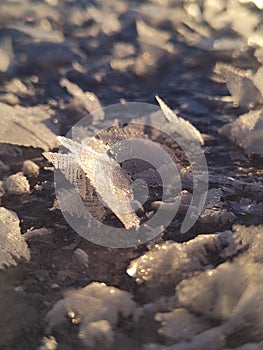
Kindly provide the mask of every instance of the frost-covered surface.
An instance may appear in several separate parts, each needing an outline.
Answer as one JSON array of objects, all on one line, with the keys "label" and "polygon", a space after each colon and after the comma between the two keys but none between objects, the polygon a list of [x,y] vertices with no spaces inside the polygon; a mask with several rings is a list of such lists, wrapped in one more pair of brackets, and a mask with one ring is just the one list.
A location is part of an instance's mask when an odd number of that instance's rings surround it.
[{"label": "frost-covered surface", "polygon": [[20,231],[19,220],[15,212],[10,211],[3,207],[0,207],[0,270],[10,266],[16,266],[19,260],[24,260],[29,261],[30,257],[30,252],[26,243]]},{"label": "frost-covered surface", "polygon": [[61,324],[65,319],[66,314],[72,319],[72,323],[80,323],[80,326],[78,336],[88,346],[93,346],[97,343],[112,343],[114,339],[114,328],[118,321],[119,316],[128,317],[131,315],[136,305],[132,298],[131,294],[114,287],[108,286],[101,283],[95,282],[81,289],[67,292],[65,298],[56,303],[47,315],[46,320],[50,328]]},{"label": "frost-covered surface", "polygon": [[[262,154],[262,131],[260,114],[262,110],[263,16],[262,0],[135,0],[86,1],[80,0],[1,0],[0,5],[0,158],[0,189],[1,205],[16,212],[20,219],[21,231],[29,243],[31,255],[30,263],[1,271],[1,330],[0,347],[6,350],[36,349],[93,350],[98,346],[88,347],[78,336],[82,323],[70,312],[71,322],[63,315],[63,322],[47,334],[44,320],[49,311],[70,290],[89,285],[96,280],[129,292],[138,303],[130,318],[122,317],[111,328],[102,318],[94,325],[87,324],[93,336],[103,330],[109,338],[115,333],[109,350],[118,349],[220,349],[262,350],[262,282],[262,178],[262,166],[256,154]],[[100,106],[137,101],[154,104],[157,93],[178,116],[178,123],[188,120],[195,129],[186,128],[190,140],[195,137],[204,142],[203,149],[208,161],[210,197],[201,217],[191,231],[182,236],[179,230],[193,192],[191,168],[182,151],[157,135],[157,140],[177,164],[182,184],[182,198],[179,214],[161,236],[148,245],[117,251],[96,246],[78,236],[66,223],[55,201],[53,167],[42,157],[42,150],[56,152],[53,148],[58,145],[55,135],[65,135],[76,122]],[[152,216],[163,200],[156,189],[161,183],[155,171],[139,164],[136,171],[131,171],[132,180],[144,180],[151,188],[149,204],[144,209],[145,219]],[[15,195],[5,191],[4,184],[7,178],[23,170],[30,185],[30,192]],[[92,213],[98,219],[113,224],[115,218],[106,212],[102,202],[88,199],[92,204]],[[96,118],[90,118],[90,135],[94,137],[103,121],[103,113],[97,113]],[[22,162],[30,159],[39,166],[39,175],[29,176]],[[78,212],[77,202],[69,203],[71,192],[65,194],[69,211]],[[133,278],[125,272],[130,265],[135,269]],[[84,304],[82,319],[91,314]],[[217,130],[227,130],[227,135],[219,134]],[[141,129],[135,134],[146,138]],[[126,171],[131,170],[128,164],[123,165]],[[64,306],[61,314],[68,314]],[[112,305],[115,314],[119,308]],[[165,208],[170,211],[172,202]]]}]

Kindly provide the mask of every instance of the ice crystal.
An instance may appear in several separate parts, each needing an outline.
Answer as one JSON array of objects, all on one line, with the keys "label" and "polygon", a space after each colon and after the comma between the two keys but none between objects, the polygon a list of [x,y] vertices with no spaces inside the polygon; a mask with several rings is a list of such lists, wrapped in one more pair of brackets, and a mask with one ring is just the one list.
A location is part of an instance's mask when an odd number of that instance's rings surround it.
[{"label": "ice crystal", "polygon": [[67,292],[65,298],[57,302],[49,312],[46,318],[48,324],[50,328],[57,326],[62,323],[67,315],[71,318],[73,323],[79,323],[80,327],[78,337],[88,346],[93,346],[98,342],[104,341],[108,343],[112,343],[114,336],[114,327],[116,326],[119,316],[128,317],[130,316],[135,308],[135,303],[132,299],[132,294],[114,287],[108,286],[103,283],[94,282],[89,285],[81,289]]},{"label": "ice crystal", "polygon": [[263,135],[263,110],[255,110],[243,115],[234,121],[223,126],[219,131],[220,134],[227,137],[231,141],[236,144],[240,147],[242,147],[247,155],[257,154],[263,156],[263,141],[262,143]]},{"label": "ice crystal", "polygon": [[[136,214],[131,207],[129,203],[133,200],[133,195],[128,176],[121,168],[119,164],[105,152],[109,149],[104,145],[104,152],[101,152],[83,144],[80,144],[69,139],[60,138],[64,146],[69,149],[71,153],[69,155],[46,153],[43,154],[48,160],[53,161],[53,163],[65,176],[71,183],[76,184],[78,173],[77,166],[81,168],[88,178],[103,202],[111,209],[124,225],[127,228],[138,227],[140,221]],[[71,201],[69,205],[75,207],[75,204]],[[74,212],[70,211],[73,215],[78,209],[74,210]],[[83,214],[79,212],[78,216],[82,216]],[[122,208],[120,208],[120,202],[122,202]],[[70,162],[69,163],[65,163],[65,160]],[[94,138],[94,146],[96,142]],[[67,164],[65,166],[59,164]],[[99,171],[100,176],[97,176]],[[125,205],[126,210],[123,210]],[[109,185],[111,190],[109,192]]]},{"label": "ice crystal", "polygon": [[13,107],[0,102],[0,111],[1,115],[0,124],[0,143],[8,143],[16,145],[31,147],[40,148],[46,151],[56,147],[58,144],[55,134],[44,124],[52,114],[51,110],[47,106],[27,107],[23,107],[18,105]]},{"label": "ice crystal", "polygon": [[21,172],[11,175],[5,180],[4,185],[5,189],[7,193],[19,194],[28,193],[30,192],[30,187],[29,183],[27,179],[23,174],[24,173]]},{"label": "ice crystal", "polygon": [[191,273],[194,271],[201,271],[205,269],[205,267],[211,263],[209,256],[218,252],[220,252],[232,242],[232,233],[228,231],[218,234],[200,235],[186,243],[165,242],[157,245],[151,250],[132,262],[126,272],[135,279],[139,283],[146,282],[147,286],[165,285],[170,284],[175,285],[185,277],[187,273]]},{"label": "ice crystal", "polygon": [[14,212],[10,211],[3,207],[0,207],[0,254],[0,269],[11,266],[17,266],[17,261],[23,259],[29,262],[30,256],[30,252],[24,239],[20,232],[19,221],[18,217]]}]

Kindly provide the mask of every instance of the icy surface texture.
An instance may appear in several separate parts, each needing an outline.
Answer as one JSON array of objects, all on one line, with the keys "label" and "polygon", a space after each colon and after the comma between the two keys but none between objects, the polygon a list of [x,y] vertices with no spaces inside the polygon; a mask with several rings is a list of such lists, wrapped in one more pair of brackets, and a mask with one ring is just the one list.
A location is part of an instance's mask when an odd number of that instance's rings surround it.
[{"label": "icy surface texture", "polygon": [[26,243],[23,237],[20,232],[19,220],[17,216],[14,212],[10,211],[3,207],[0,207],[0,269],[11,266],[16,266],[18,261],[22,259],[23,260],[29,261],[30,257],[30,252]]}]

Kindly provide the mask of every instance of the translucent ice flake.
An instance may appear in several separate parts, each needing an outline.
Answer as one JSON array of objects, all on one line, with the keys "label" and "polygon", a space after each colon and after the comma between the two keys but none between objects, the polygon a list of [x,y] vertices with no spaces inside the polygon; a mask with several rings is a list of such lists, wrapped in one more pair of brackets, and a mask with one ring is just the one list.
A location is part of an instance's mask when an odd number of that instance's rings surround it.
[{"label": "translucent ice flake", "polygon": [[183,136],[185,140],[190,140],[188,141],[196,140],[202,144],[203,146],[204,142],[204,141],[201,134],[190,122],[185,119],[178,116],[165,104],[159,96],[155,96],[165,116],[169,122],[173,125],[174,131],[178,128],[179,131],[181,136]]},{"label": "translucent ice flake", "polygon": [[17,105],[13,107],[0,102],[0,143],[8,143],[21,146],[40,148],[46,151],[56,147],[58,144],[55,134],[44,124],[52,114],[51,110],[47,106],[25,107]]},{"label": "translucent ice flake", "polygon": [[86,346],[93,346],[98,342],[112,343],[114,336],[113,328],[117,323],[120,315],[124,317],[129,317],[132,313],[136,305],[132,298],[131,294],[114,287],[107,286],[103,283],[95,282],[81,289],[67,292],[65,298],[57,302],[49,312],[47,315],[46,320],[50,328],[57,326],[62,323],[67,315],[71,318],[72,323],[79,323],[80,325],[78,337],[83,341]]},{"label": "translucent ice flake", "polygon": [[87,91],[85,92],[77,85],[64,78],[65,79],[61,79],[60,84],[61,86],[66,88],[69,93],[73,96],[73,102],[77,105],[81,104],[85,108],[88,113],[92,113],[93,119],[95,116],[98,120],[103,120],[104,116],[104,112],[98,99],[94,93]]},{"label": "translucent ice flake", "polygon": [[248,155],[257,154],[263,156],[263,110],[261,109],[259,110],[255,110],[241,116],[234,121],[223,126],[219,131],[220,134],[228,138],[230,141],[243,148],[245,153]]},{"label": "translucent ice flake", "polygon": [[0,207],[0,270],[6,267],[13,266],[17,266],[17,261],[23,259],[29,262],[30,256],[30,252],[25,242],[24,237],[20,234],[19,220],[17,216],[14,212],[7,210],[6,208]]},{"label": "translucent ice flake", "polygon": [[[126,173],[123,171],[118,163],[105,152],[109,149],[104,145],[103,153],[101,143],[98,141],[99,152],[89,146],[75,142],[69,139],[58,138],[71,153],[66,155],[62,154],[44,153],[45,157],[54,164],[56,168],[60,170],[73,185],[76,184],[78,176],[78,167],[82,169],[104,204],[110,208],[115,215],[119,218],[126,228],[137,227],[139,226],[140,221],[130,204],[133,199],[133,194],[129,179]],[[93,145],[95,148],[96,142],[94,139]],[[73,206],[72,198],[70,205]],[[64,199],[62,202],[65,203]]]},{"label": "translucent ice flake", "polygon": [[215,72],[219,73],[224,77],[227,87],[231,94],[233,99],[233,103],[237,106],[239,105],[242,107],[250,107],[262,103],[263,99],[263,72],[262,67],[254,74],[249,70],[244,70],[238,69],[228,64],[218,63],[215,68]]}]

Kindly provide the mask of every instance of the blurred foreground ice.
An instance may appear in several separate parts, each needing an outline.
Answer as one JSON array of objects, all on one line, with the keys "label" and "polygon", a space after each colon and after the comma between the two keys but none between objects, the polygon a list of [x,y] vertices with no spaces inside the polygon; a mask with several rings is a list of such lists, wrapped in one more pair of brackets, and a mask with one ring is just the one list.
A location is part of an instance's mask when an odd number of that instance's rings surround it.
[{"label": "blurred foreground ice", "polygon": [[[159,245],[132,262],[127,271],[140,284],[144,284],[144,298],[150,302],[137,307],[132,300],[131,294],[103,284],[93,283],[82,289],[67,293],[66,297],[57,303],[47,315],[47,322],[50,329],[66,321],[65,317],[67,313],[74,323],[80,323],[79,337],[88,345],[95,346],[103,339],[108,343],[114,343],[115,335],[114,331],[122,332],[117,326],[118,313],[126,317],[133,315],[134,322],[160,322],[160,327],[158,331],[168,346],[163,348],[158,345],[145,346],[145,349],[184,349],[189,350],[200,349],[213,350],[211,349],[223,350],[233,343],[235,349],[246,349],[245,344],[249,342],[255,343],[255,349],[260,349],[263,336],[263,276],[262,272],[263,254],[263,226],[246,227],[236,225],[233,230],[212,235],[200,235],[186,243],[165,242]],[[170,294],[171,288],[175,288],[175,294]]]}]

